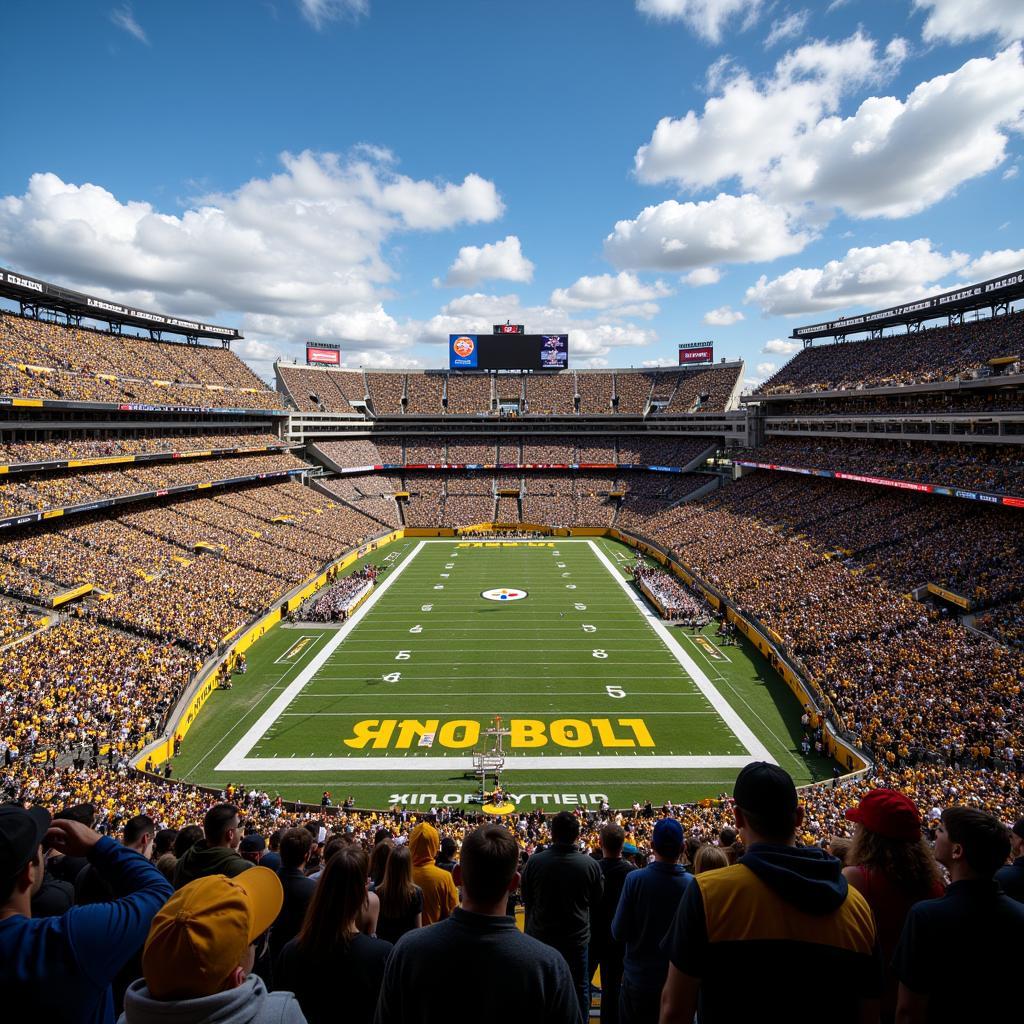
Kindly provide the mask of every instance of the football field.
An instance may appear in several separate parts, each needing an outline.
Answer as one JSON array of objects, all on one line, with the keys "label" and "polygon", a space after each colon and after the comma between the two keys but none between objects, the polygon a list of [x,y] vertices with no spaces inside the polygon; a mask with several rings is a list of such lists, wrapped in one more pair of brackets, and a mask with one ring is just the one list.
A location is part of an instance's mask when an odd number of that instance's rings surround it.
[{"label": "football field", "polygon": [[351,794],[359,806],[465,804],[476,791],[472,756],[501,742],[505,757],[504,786],[529,807],[594,803],[604,795],[614,803],[713,796],[729,787],[740,767],[754,759],[777,760],[802,783],[831,773],[831,764],[798,756],[800,706],[752,648],[720,647],[713,633],[666,627],[628,580],[633,551],[609,540],[559,539],[533,541],[405,540],[370,557],[389,566],[369,598],[342,627],[277,627],[249,652],[250,671],[229,691],[215,693],[190,733],[176,762],[176,777],[213,784],[230,781],[310,801],[329,789],[336,802]]}]

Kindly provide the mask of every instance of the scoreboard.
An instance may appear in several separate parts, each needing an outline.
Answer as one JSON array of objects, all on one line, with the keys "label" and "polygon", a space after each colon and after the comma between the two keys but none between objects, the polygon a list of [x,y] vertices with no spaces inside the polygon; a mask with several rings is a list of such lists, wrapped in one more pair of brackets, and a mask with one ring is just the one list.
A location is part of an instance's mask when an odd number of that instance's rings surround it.
[{"label": "scoreboard", "polygon": [[480,334],[451,334],[449,340],[449,368],[455,370],[559,370],[568,368],[568,335],[534,335],[504,332],[490,335]]}]

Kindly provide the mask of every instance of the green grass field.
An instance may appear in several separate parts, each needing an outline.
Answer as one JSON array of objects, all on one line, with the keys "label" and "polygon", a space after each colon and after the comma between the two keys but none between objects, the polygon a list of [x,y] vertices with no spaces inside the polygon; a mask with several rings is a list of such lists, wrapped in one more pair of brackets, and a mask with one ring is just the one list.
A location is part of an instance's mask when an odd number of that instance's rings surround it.
[{"label": "green grass field", "polygon": [[627,579],[632,550],[606,539],[503,543],[407,539],[370,556],[390,566],[371,597],[344,628],[276,627],[250,650],[248,674],[236,677],[233,690],[215,692],[187,737],[175,765],[176,777],[204,783],[256,786],[292,799],[315,801],[328,788],[337,802],[351,793],[359,806],[462,804],[476,791],[471,756],[494,743],[486,732],[500,715],[506,761],[503,784],[526,807],[595,803],[603,794],[618,806],[638,800],[692,800],[726,791],[744,762],[772,757],[803,783],[831,775],[832,762],[799,756],[799,703],[751,646],[720,648],[710,627],[700,635],[663,625]]}]

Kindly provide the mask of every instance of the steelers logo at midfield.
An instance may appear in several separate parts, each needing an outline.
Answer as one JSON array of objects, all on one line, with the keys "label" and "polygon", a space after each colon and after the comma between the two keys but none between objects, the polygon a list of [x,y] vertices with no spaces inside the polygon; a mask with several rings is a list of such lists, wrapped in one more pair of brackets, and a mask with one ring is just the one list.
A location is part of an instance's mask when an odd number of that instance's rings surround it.
[{"label": "steelers logo at midfield", "polygon": [[525,590],[513,588],[499,588],[484,591],[480,595],[485,599],[498,602],[505,602],[521,600],[528,596]]}]

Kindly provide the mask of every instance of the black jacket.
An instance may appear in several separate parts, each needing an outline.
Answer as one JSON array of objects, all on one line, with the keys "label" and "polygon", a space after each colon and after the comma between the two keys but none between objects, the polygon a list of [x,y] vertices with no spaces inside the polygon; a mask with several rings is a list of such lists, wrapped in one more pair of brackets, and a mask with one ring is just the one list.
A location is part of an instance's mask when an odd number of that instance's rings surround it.
[{"label": "black jacket", "polygon": [[589,942],[591,933],[591,915],[598,906],[603,890],[603,876],[597,862],[576,850],[573,844],[556,844],[530,858],[523,869],[521,891],[525,912],[525,932],[550,945],[586,946]]},{"label": "black jacket", "polygon": [[275,961],[286,943],[297,935],[302,925],[308,905],[316,888],[316,882],[303,874],[301,870],[295,868],[289,869],[283,867],[277,872],[284,891],[282,908],[272,927],[270,937],[270,954]]}]

